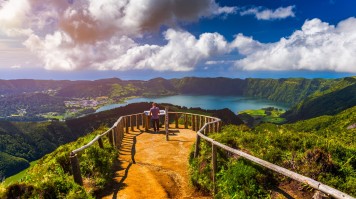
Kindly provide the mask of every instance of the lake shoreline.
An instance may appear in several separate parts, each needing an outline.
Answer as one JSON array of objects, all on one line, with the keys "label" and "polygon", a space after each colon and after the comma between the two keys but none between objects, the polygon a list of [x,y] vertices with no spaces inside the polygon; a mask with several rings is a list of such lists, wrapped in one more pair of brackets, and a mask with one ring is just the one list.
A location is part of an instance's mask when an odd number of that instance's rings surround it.
[{"label": "lake shoreline", "polygon": [[263,98],[254,97],[250,96],[224,96],[202,95],[168,95],[170,96],[148,97],[132,97],[126,98],[124,103],[120,103],[110,104],[103,106],[97,109],[95,113],[96,113],[124,106],[132,103],[145,102],[167,103],[190,108],[194,108],[198,107],[203,109],[214,110],[228,108],[236,114],[241,111],[245,110],[254,109],[259,109],[269,107],[281,108],[282,109],[287,110],[292,106],[286,103],[277,102]]}]

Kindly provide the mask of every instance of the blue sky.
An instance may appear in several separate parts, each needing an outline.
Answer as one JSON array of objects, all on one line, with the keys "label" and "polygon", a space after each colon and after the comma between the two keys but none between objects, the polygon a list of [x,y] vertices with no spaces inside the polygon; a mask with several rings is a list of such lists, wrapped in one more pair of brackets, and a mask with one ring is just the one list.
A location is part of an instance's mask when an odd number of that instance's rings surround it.
[{"label": "blue sky", "polygon": [[299,77],[314,78],[337,78],[356,75],[356,2],[352,0],[320,0],[308,1],[272,0],[268,1],[254,0],[169,0],[129,0],[117,1],[71,0],[65,1],[37,0],[0,0],[0,79],[34,78],[39,79],[95,79],[115,77],[126,79],[150,79],[156,77],[172,78],[188,76],[213,77],[220,76],[238,78],[258,77],[263,78]]}]

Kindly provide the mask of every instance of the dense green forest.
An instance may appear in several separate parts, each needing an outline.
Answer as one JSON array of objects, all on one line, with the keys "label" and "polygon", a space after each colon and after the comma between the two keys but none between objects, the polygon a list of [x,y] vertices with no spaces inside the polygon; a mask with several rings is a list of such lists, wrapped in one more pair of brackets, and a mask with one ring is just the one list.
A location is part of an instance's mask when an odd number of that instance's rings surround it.
[{"label": "dense green forest", "polygon": [[315,117],[323,115],[333,115],[341,111],[356,105],[356,78],[346,78],[334,84],[333,83],[332,87],[328,87],[315,93],[307,98],[285,113],[283,117],[285,117],[289,121],[296,121]]},{"label": "dense green forest", "polygon": [[[53,112],[64,113],[65,111],[64,101],[68,99],[62,97],[52,96],[42,93],[29,93],[27,94],[23,94],[0,98],[0,117],[5,117],[14,113],[26,115],[28,117],[35,117],[37,114],[42,113]],[[20,108],[26,110],[26,113],[19,113]]]}]

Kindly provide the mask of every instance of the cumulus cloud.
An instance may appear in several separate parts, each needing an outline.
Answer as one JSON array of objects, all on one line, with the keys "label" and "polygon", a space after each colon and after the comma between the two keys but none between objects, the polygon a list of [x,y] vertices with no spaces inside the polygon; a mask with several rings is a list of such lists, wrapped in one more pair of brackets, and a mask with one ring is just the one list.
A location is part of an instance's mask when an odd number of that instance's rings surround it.
[{"label": "cumulus cloud", "polygon": [[[87,68],[105,70],[109,69],[121,70],[149,68],[156,70],[172,70],[183,71],[192,70],[197,63],[210,56],[219,53],[224,53],[227,43],[221,35],[213,33],[202,34],[198,39],[188,32],[180,31],[178,25],[180,21],[189,22],[196,21],[203,17],[210,17],[218,15],[225,15],[234,13],[235,7],[221,7],[213,0],[172,0],[168,1],[164,0],[76,0],[61,1],[45,0],[9,0],[0,2],[0,29],[9,36],[16,36],[15,31],[27,36],[23,44],[42,60],[46,69],[55,70],[55,69],[72,70]],[[139,44],[135,42],[136,38],[142,37],[147,33],[158,30],[163,25],[170,27],[164,34],[167,44],[163,46]]]},{"label": "cumulus cloud", "polygon": [[24,24],[25,21],[30,10],[30,5],[28,1],[26,0],[19,0],[15,1],[0,1],[0,29],[4,31],[6,33],[4,34],[20,36],[21,35],[27,35],[31,33],[31,29],[27,28],[23,28]]},{"label": "cumulus cloud", "polygon": [[257,7],[246,10],[240,12],[240,15],[244,16],[245,15],[253,15],[259,20],[269,20],[282,19],[290,17],[295,17],[295,14],[293,10],[296,7],[294,6],[289,6],[287,7],[282,7],[278,8],[275,10],[268,9],[264,9],[261,7]]},{"label": "cumulus cloud", "polygon": [[[213,0],[120,0],[72,0],[64,1],[42,0],[0,0],[0,30],[10,36],[24,38],[24,45],[41,59],[46,69],[51,70],[77,70],[84,69],[117,70],[150,69],[160,71],[192,71],[200,62],[207,65],[228,64],[232,61],[215,61],[211,59],[218,55],[228,54],[234,50],[244,57],[233,62],[233,68],[240,70],[327,70],[356,73],[356,18],[347,19],[334,26],[316,19],[306,21],[301,29],[275,43],[262,43],[242,34],[237,34],[232,42],[227,42],[223,36],[217,33],[206,33],[196,36],[179,28],[179,21],[191,22],[203,17],[232,14],[237,11],[235,7],[221,7]],[[248,11],[261,19],[274,19],[294,16],[293,6],[271,10]],[[170,27],[163,33],[165,44],[158,45],[141,43],[137,42],[137,38],[145,38],[145,34],[158,30],[163,25]],[[10,66],[19,64],[15,62],[11,62]],[[9,57],[14,53],[7,53]]]},{"label": "cumulus cloud", "polygon": [[[230,49],[228,44],[224,37],[216,33],[207,33],[203,34],[198,38],[187,32],[172,29],[168,29],[164,34],[167,44],[162,46],[154,45],[140,45],[133,40],[127,37],[114,37],[108,41],[97,42],[96,45],[83,44],[77,45],[73,45],[72,40],[69,36],[63,33],[59,32],[49,36],[42,40],[37,36],[30,37],[25,43],[26,46],[38,54],[45,63],[46,69],[56,69],[60,68],[66,70],[72,70],[81,67],[86,68],[90,67],[94,69],[107,70],[151,69],[161,71],[169,70],[174,71],[188,71],[194,69],[197,63],[210,57],[215,55],[227,53]],[[87,52],[83,56],[81,52]]]},{"label": "cumulus cloud", "polygon": [[307,20],[300,30],[295,31],[290,37],[281,39],[277,42],[264,44],[242,35],[238,34],[232,44],[245,58],[236,61],[234,65],[236,69],[251,70],[326,70],[342,72],[347,72],[356,73],[356,18],[352,17],[340,22],[335,26],[322,21],[318,19]]}]

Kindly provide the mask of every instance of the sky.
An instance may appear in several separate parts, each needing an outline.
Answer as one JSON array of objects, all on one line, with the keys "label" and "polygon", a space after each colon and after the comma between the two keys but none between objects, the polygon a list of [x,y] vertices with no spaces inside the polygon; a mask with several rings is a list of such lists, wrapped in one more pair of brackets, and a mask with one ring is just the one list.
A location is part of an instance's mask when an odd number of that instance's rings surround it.
[{"label": "sky", "polygon": [[0,79],[98,79],[115,77],[123,79],[140,79],[144,80],[160,77],[169,79],[190,76],[204,77],[259,78],[279,78],[294,77],[317,78],[338,78],[356,75],[356,0],[300,0],[296,1],[286,0],[123,0],[0,0]]}]

